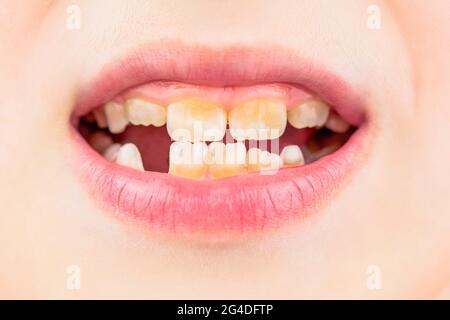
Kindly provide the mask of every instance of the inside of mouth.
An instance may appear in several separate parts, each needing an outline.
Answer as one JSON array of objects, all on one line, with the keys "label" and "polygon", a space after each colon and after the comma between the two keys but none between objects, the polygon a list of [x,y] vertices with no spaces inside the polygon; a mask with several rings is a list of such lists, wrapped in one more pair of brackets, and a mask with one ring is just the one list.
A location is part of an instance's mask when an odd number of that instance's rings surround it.
[{"label": "inside of mouth", "polygon": [[[309,164],[331,154],[343,146],[357,129],[342,118],[331,105],[324,102],[321,98],[291,86],[272,84],[256,88],[221,88],[219,92],[213,88],[204,89],[177,83],[157,83],[129,90],[109,102],[95,108],[80,118],[78,130],[90,146],[109,161],[138,170],[166,173],[192,179],[219,179],[259,171],[280,170]],[[174,128],[184,130],[193,135],[174,137]],[[176,151],[175,145],[183,145],[181,158],[188,160],[180,162],[180,152]],[[205,137],[206,129],[213,129],[211,136]],[[242,157],[237,155],[238,149],[230,147],[239,145]],[[201,124],[193,130],[192,123]],[[205,151],[197,158],[200,149]],[[190,149],[194,145],[203,147]],[[230,149],[233,156],[229,157]],[[178,158],[175,162],[175,152]]]}]

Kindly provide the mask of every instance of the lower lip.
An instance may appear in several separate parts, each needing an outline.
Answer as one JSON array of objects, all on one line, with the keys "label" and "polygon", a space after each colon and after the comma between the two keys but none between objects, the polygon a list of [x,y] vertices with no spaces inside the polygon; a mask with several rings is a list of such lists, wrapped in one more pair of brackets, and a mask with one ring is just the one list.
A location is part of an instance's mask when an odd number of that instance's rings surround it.
[{"label": "lower lip", "polygon": [[266,175],[255,173],[214,181],[197,181],[180,178],[157,172],[142,172],[117,165],[106,160],[94,151],[74,129],[77,160],[74,166],[91,196],[107,211],[115,213],[118,217],[133,221],[154,230],[177,233],[202,233],[213,234],[255,232],[277,228],[292,220],[301,220],[306,215],[319,210],[328,203],[343,187],[345,182],[353,173],[361,162],[368,129],[363,124],[339,150],[311,164],[300,167],[281,169],[276,174]]}]

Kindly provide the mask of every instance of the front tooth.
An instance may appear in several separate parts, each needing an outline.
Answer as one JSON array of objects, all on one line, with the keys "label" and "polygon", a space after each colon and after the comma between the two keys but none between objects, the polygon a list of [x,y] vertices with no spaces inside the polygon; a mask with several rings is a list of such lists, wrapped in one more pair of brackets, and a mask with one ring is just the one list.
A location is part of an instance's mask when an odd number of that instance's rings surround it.
[{"label": "front tooth", "polygon": [[105,114],[109,129],[110,132],[114,134],[122,133],[125,129],[129,123],[125,108],[122,104],[115,102],[108,102],[105,106]]},{"label": "front tooth", "polygon": [[231,109],[229,113],[229,123],[231,135],[238,141],[247,140],[266,140],[279,138],[285,131],[287,122],[286,107],[284,103],[272,100],[257,99],[250,101],[244,103]]},{"label": "front tooth", "polygon": [[120,165],[132,168],[138,170],[144,171],[144,168],[142,159],[140,153],[138,149],[135,145],[131,143],[127,143],[120,147],[120,148],[116,157],[115,162]]},{"label": "front tooth", "polygon": [[244,143],[232,143],[226,144],[219,142],[213,142],[208,147],[208,155],[209,173],[212,178],[218,179],[242,174],[247,172],[246,165],[246,156],[247,152]]},{"label": "front tooth", "polygon": [[279,155],[265,151],[263,151],[257,148],[249,148],[247,155],[247,167],[249,172],[261,171],[272,170],[277,170],[282,167],[283,162]]},{"label": "front tooth", "polygon": [[126,110],[129,121],[134,125],[142,125],[146,126],[153,125],[156,127],[162,127],[166,122],[166,114],[165,109],[163,106],[156,104],[140,99],[134,98],[136,99],[130,99],[126,101]]},{"label": "front tooth", "polygon": [[330,113],[328,118],[325,124],[325,127],[332,131],[336,133],[345,133],[350,127],[350,125],[343,119],[337,114],[333,112],[334,113]]},{"label": "front tooth", "polygon": [[197,142],[193,143],[187,142],[175,142],[170,145],[169,160],[169,174],[194,179],[200,179],[204,178],[208,170],[208,166],[205,161],[207,156],[208,148],[206,144],[202,142]]},{"label": "front tooth", "polygon": [[288,115],[287,115],[289,123],[294,127],[298,129],[320,127],[324,125],[328,117],[330,111],[330,107],[322,101],[317,99],[310,99],[301,104],[294,108],[288,111]]},{"label": "front tooth", "polygon": [[104,157],[105,158],[109,161],[110,161],[114,162],[116,159],[118,154],[121,147],[121,145],[117,143],[115,143],[111,145],[102,153]]},{"label": "front tooth", "polygon": [[303,154],[299,146],[295,145],[289,145],[284,147],[280,155],[281,159],[283,160],[283,164],[288,166],[295,165],[301,165],[305,164]]},{"label": "front tooth", "polygon": [[197,99],[188,99],[170,104],[167,108],[167,130],[170,137],[176,141],[188,141],[192,142],[205,141],[218,141],[222,140],[225,134],[226,126],[226,113],[219,105]]}]

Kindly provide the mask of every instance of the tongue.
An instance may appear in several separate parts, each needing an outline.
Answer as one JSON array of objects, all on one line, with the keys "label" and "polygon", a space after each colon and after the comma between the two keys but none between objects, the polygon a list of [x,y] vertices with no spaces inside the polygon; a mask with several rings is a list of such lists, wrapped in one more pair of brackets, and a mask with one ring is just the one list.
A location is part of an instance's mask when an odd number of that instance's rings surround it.
[{"label": "tongue", "polygon": [[[115,140],[121,144],[128,143],[134,143],[138,148],[141,154],[144,164],[145,170],[150,171],[163,172],[167,173],[169,168],[169,150],[172,142],[167,132],[166,126],[157,128],[152,126],[147,127],[143,126],[129,126],[124,133],[117,136]],[[314,133],[316,129],[295,129],[288,124],[285,132],[279,140],[279,153],[287,145],[297,145],[301,146],[305,144]],[[274,141],[262,142],[256,146],[264,150],[271,150],[271,146],[275,145]],[[250,143],[246,142],[247,149]],[[255,147],[255,142],[250,144]]]}]

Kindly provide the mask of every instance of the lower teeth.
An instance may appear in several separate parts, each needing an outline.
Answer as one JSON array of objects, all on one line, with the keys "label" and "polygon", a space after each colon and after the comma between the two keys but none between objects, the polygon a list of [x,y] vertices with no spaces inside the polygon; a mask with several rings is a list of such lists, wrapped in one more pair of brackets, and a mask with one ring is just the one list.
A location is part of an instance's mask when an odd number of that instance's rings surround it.
[{"label": "lower teeth", "polygon": [[[213,142],[208,145],[204,143],[176,142],[172,143],[169,157],[167,174],[193,179],[220,179],[255,172],[266,174],[277,171],[283,168],[296,167],[313,162],[339,149],[350,137],[351,131],[341,134],[337,134],[327,129],[317,129],[316,133],[307,143],[300,146],[292,144],[284,146],[280,153],[271,153],[264,148],[260,149],[252,146],[248,150],[243,142],[225,144],[221,142]],[[122,136],[113,136],[104,131],[92,127],[86,137],[89,144],[107,160],[123,166],[142,171],[144,170],[144,162],[137,145],[129,142],[125,142]],[[113,142],[116,140],[123,141],[122,143]],[[146,169],[151,171],[151,167]],[[152,128],[157,130],[160,128]]]}]

